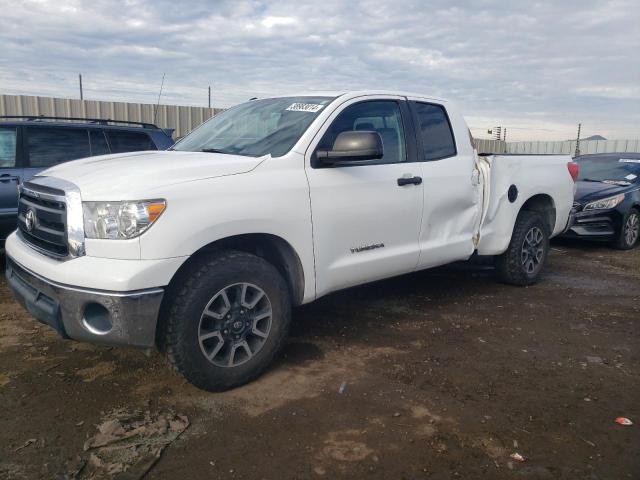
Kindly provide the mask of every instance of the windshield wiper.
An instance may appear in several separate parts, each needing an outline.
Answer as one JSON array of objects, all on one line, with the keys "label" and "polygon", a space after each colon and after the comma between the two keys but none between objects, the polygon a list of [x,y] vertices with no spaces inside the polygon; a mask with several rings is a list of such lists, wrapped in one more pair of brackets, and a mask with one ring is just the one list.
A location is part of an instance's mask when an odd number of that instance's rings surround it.
[{"label": "windshield wiper", "polygon": [[206,149],[201,149],[201,152],[212,153],[231,154],[233,154],[234,153],[218,149],[210,148],[204,148]]},{"label": "windshield wiper", "polygon": [[591,182],[595,182],[602,183],[602,180],[598,180],[586,178],[582,178],[584,179],[579,179],[580,181]]}]

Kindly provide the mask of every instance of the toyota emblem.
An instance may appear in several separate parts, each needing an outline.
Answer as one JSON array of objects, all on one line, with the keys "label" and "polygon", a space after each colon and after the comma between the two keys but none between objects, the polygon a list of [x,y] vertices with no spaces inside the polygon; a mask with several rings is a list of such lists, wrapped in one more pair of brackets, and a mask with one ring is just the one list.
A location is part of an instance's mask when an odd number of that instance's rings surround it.
[{"label": "toyota emblem", "polygon": [[36,217],[35,212],[31,209],[30,209],[26,212],[25,217],[25,225],[26,229],[28,232],[32,232],[35,226],[36,222]]}]

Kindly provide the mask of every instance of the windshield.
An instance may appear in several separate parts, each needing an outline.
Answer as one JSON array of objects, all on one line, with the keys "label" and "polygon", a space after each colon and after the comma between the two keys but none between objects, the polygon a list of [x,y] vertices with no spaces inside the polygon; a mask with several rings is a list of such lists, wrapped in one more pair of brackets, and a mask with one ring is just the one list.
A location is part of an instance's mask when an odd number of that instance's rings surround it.
[{"label": "windshield", "polygon": [[579,180],[621,184],[630,184],[635,182],[640,176],[640,158],[608,157],[581,158],[574,159],[579,165]]},{"label": "windshield", "polygon": [[218,114],[188,135],[174,146],[173,150],[184,151],[200,151],[251,156],[261,156],[269,154],[274,157],[282,156],[288,152],[326,105],[335,98],[329,97],[306,97],[290,97],[255,100],[244,103]]}]

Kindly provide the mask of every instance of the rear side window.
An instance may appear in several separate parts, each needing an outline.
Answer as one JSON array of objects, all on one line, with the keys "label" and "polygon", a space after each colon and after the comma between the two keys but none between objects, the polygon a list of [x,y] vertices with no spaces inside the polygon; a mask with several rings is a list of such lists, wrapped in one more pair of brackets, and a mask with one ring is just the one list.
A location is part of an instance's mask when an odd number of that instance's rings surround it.
[{"label": "rear side window", "polygon": [[31,167],[48,167],[60,163],[76,159],[87,157],[91,155],[90,151],[88,133],[86,129],[70,128],[40,127],[29,127],[27,130],[27,142],[29,158],[29,163]]},{"label": "rear side window", "polygon": [[121,153],[137,151],[152,150],[156,150],[155,146],[147,134],[143,133],[126,131],[108,130],[107,134],[111,148],[112,153]]},{"label": "rear side window", "polygon": [[89,130],[90,141],[91,145],[91,154],[92,156],[109,154],[110,153],[103,130]]},{"label": "rear side window", "polygon": [[456,155],[456,149],[453,135],[449,121],[443,106],[417,102],[412,102],[413,107],[417,118],[417,128],[421,141],[423,153],[423,160],[427,161],[440,159]]},{"label": "rear side window", "polygon": [[17,128],[0,128],[0,168],[10,168],[15,167],[16,163]]}]

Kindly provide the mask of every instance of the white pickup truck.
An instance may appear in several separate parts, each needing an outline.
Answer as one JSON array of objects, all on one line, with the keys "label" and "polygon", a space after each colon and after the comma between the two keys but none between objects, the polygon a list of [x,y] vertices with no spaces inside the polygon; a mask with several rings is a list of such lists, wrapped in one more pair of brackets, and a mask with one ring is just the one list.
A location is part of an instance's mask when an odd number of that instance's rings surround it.
[{"label": "white pickup truck", "polygon": [[457,108],[443,100],[416,94],[363,91],[290,96],[253,100],[229,109],[206,122],[167,151],[131,153],[88,158],[53,167],[20,186],[19,227],[6,241],[8,282],[20,303],[40,321],[52,327],[67,339],[159,349],[182,376],[198,387],[211,391],[228,389],[254,379],[267,367],[285,340],[293,308],[339,289],[482,255],[495,256],[497,276],[508,284],[527,285],[537,281],[547,256],[550,238],[569,227],[577,168],[569,156],[477,156],[466,123]]}]

